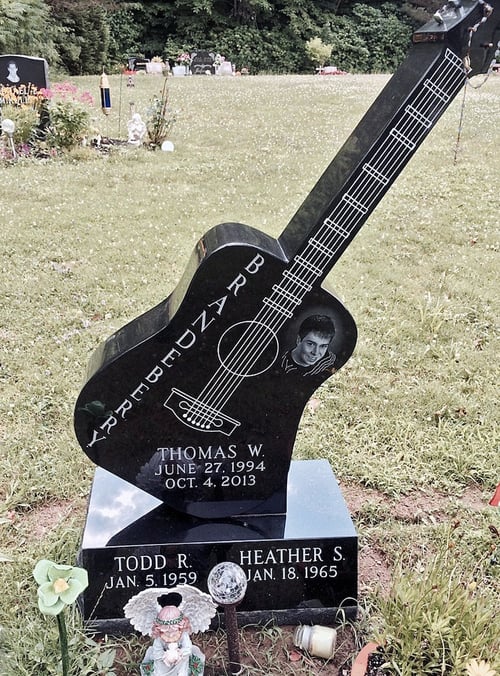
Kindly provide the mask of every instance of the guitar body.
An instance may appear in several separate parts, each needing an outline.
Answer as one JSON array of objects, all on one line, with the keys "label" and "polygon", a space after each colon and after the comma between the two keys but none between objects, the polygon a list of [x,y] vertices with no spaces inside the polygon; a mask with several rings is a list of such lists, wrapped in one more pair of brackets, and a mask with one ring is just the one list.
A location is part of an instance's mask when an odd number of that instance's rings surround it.
[{"label": "guitar body", "polygon": [[[288,264],[278,241],[241,224],[222,224],[211,230],[198,244],[182,281],[167,299],[114,334],[97,350],[90,364],[90,376],[76,403],[75,430],[82,448],[95,463],[153,495],[177,510],[202,518],[216,518],[239,514],[286,512],[286,478],[298,425],[305,405],[317,387],[344,364],[353,352],[357,334],[355,322],[340,300],[318,285],[306,293],[298,311],[274,332],[266,327],[250,367],[245,363],[246,347],[241,350],[244,359],[229,361],[230,348],[249,330],[262,327],[255,319],[265,297],[282,276]],[[309,374],[307,369],[285,372],[282,358],[296,345],[299,326],[310,315],[329,316],[336,329],[327,352],[331,357],[323,370]],[[215,413],[200,423],[190,422],[183,417],[188,402],[199,401],[200,393],[218,370],[220,374],[214,388],[226,393]],[[227,379],[231,379],[231,393],[228,397]],[[204,413],[208,404],[199,405]]]}]

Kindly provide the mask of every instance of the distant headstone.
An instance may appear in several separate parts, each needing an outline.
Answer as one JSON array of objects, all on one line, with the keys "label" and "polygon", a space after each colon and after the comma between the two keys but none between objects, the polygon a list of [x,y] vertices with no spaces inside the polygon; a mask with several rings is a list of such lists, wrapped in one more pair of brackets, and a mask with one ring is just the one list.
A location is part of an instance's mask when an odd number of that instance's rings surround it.
[{"label": "distant headstone", "polygon": [[133,71],[147,71],[147,64],[151,61],[143,57],[135,55],[132,55],[127,57],[128,66],[128,70]]},{"label": "distant headstone", "polygon": [[224,61],[220,64],[219,69],[219,75],[226,76],[231,76],[234,74],[232,66],[232,63],[228,61]]},{"label": "distant headstone", "polygon": [[214,60],[214,55],[205,51],[198,51],[193,54],[191,62],[191,71],[193,75],[203,75],[207,74],[207,71],[214,75],[215,71]]},{"label": "distant headstone", "polygon": [[49,88],[48,67],[46,60],[42,58],[19,55],[0,55],[0,84],[7,86],[33,85],[39,88]]}]

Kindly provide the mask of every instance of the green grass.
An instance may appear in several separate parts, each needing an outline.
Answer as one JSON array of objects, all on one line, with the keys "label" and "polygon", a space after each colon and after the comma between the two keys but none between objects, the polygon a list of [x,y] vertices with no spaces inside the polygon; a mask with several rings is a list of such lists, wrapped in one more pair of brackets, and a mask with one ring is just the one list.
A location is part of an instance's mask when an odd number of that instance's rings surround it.
[{"label": "green grass", "polygon": [[[178,118],[172,132],[174,153],[119,147],[107,155],[81,150],[61,159],[41,162],[26,160],[0,166],[2,241],[0,345],[1,416],[0,551],[12,561],[0,563],[2,595],[0,647],[7,651],[0,674],[56,674],[57,659],[44,642],[47,622],[38,616],[31,570],[40,557],[72,562],[78,545],[94,467],[75,442],[71,416],[92,349],[117,329],[166,297],[177,283],[196,241],[216,223],[239,220],[277,237],[385,82],[386,76],[315,77],[311,76],[238,78],[172,78],[169,101]],[[485,506],[499,479],[498,371],[499,127],[500,76],[492,76],[480,90],[469,90],[457,162],[453,161],[462,100],[455,100],[328,278],[356,319],[360,335],[354,357],[315,395],[320,405],[304,413],[294,455],[298,458],[327,458],[342,483],[372,487],[391,499],[416,491],[438,491],[451,499],[474,486],[484,498],[485,514],[462,513],[482,543],[498,512]],[[400,552],[423,552],[423,561],[433,555],[445,536],[431,524],[401,524],[383,509],[366,509],[359,523],[361,541],[379,546],[396,565]],[[113,111],[106,119],[96,107],[94,124],[106,136],[125,139],[130,99],[143,115],[152,96],[161,92],[162,79],[137,75],[135,89],[128,89],[118,75],[111,77]],[[77,644],[78,673],[97,673],[99,646],[87,651],[82,636]],[[69,506],[69,514],[36,537],[40,514],[58,502]],[[472,538],[469,553],[461,552],[456,562],[460,576],[467,576],[484,547]],[[76,84],[98,96],[98,78],[75,78]],[[119,654],[127,663],[127,646]]]}]

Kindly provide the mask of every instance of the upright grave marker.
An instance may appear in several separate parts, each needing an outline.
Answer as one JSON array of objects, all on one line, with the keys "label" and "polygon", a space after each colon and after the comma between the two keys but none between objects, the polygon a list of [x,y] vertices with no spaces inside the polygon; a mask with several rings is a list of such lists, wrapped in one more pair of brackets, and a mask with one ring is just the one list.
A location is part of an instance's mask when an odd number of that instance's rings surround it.
[{"label": "upright grave marker", "polygon": [[232,561],[244,568],[248,579],[247,595],[238,610],[244,621],[332,623],[340,606],[349,614],[356,609],[357,565],[357,536],[331,469],[325,460],[291,461],[296,432],[305,404],[317,388],[349,359],[356,341],[356,326],[349,312],[335,295],[325,290],[327,275],[469,76],[486,70],[493,56],[499,19],[490,23],[491,6],[481,2],[465,2],[459,7],[451,3],[413,36],[414,47],[277,240],[247,226],[228,222],[212,229],[199,241],[185,275],[169,297],[110,337],[94,354],[89,365],[89,376],[75,407],[75,430],[81,447],[99,467],[94,479],[80,557],[91,581],[83,599],[84,617],[105,632],[124,628],[122,606],[141,589],[189,583],[206,592],[208,571],[220,561]]},{"label": "upright grave marker", "polygon": [[39,89],[49,87],[48,70],[48,66],[46,60],[42,58],[20,55],[0,55],[0,84],[7,86],[12,86],[17,87],[22,85],[27,86],[31,84]]},{"label": "upright grave marker", "polygon": [[213,54],[206,51],[200,51],[200,50],[192,54],[191,62],[190,67],[193,75],[206,75],[207,73],[211,74],[215,74],[214,58]]}]

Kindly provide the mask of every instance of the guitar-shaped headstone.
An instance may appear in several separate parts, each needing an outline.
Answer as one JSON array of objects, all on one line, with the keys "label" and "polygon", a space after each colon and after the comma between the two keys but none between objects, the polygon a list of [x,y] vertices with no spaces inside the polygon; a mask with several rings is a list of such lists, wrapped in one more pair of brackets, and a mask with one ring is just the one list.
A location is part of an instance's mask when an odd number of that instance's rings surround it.
[{"label": "guitar-shaped headstone", "polygon": [[95,463],[155,496],[174,509],[204,519],[250,514],[285,514],[287,476],[300,417],[310,396],[329,376],[343,366],[353,352],[357,333],[354,320],[339,299],[324,288],[324,279],[470,75],[488,72],[499,37],[498,19],[492,3],[465,0],[447,3],[430,22],[415,33],[410,53],[343,146],[278,239],[243,224],[223,223],[210,230],[198,243],[182,279],[168,298],[115,333],[95,351],[89,364],[89,378],[78,398],[75,414],[75,429],[80,445]]}]

